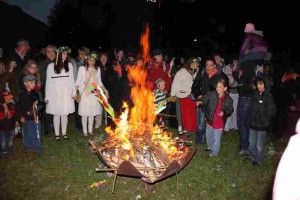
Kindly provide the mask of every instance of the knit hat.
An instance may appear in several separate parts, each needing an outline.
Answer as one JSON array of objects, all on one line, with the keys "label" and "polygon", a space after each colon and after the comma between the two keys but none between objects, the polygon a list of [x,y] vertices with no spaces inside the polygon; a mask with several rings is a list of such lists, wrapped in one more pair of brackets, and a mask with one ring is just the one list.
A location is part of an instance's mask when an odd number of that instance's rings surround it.
[{"label": "knit hat", "polygon": [[245,28],[244,32],[247,33],[253,33],[251,32],[255,31],[255,27],[254,24],[250,23],[247,23],[245,27]]},{"label": "knit hat", "polygon": [[158,78],[155,82],[156,86],[158,87],[161,82],[165,82],[162,78]]},{"label": "knit hat", "polygon": [[36,81],[36,77],[35,76],[30,74],[31,75],[25,75],[23,78],[23,82],[32,81]]},{"label": "knit hat", "polygon": [[154,49],[153,54],[152,52],[153,56],[153,57],[159,55],[163,55],[163,53],[161,49]]}]

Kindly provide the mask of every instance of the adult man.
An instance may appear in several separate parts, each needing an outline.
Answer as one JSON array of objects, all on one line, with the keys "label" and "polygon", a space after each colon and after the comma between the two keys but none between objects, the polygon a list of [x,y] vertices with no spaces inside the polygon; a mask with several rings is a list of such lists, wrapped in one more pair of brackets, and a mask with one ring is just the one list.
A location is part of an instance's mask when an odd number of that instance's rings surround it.
[{"label": "adult man", "polygon": [[151,60],[148,66],[148,78],[150,86],[150,87],[153,91],[155,88],[155,81],[160,78],[164,80],[166,84],[165,90],[168,92],[170,90],[172,81],[171,77],[168,74],[170,68],[169,64],[164,61],[163,60],[163,52],[159,49],[155,49],[153,52],[153,60]]}]

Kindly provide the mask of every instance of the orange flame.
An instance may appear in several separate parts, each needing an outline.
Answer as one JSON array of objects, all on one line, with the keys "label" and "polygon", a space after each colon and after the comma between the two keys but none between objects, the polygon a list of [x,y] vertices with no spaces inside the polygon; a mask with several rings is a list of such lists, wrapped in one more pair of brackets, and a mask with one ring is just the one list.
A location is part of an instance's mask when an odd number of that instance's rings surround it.
[{"label": "orange flame", "polygon": [[[155,114],[154,95],[147,83],[147,79],[148,75],[146,65],[150,60],[150,53],[149,37],[150,31],[148,25],[146,25],[144,33],[142,33],[140,42],[141,48],[141,54],[144,60],[143,66],[128,67],[128,77],[132,87],[131,92],[131,96],[134,106],[130,110],[126,103],[123,104],[124,112],[121,114],[120,119],[115,119],[116,129],[112,130],[109,126],[106,131],[111,137],[116,139],[122,143],[120,145],[123,151],[127,151],[127,155],[123,155],[123,159],[129,160],[130,158],[135,159],[135,150],[142,148],[138,145],[136,145],[136,140],[142,141],[147,140],[151,141],[157,146],[163,149],[163,150],[168,156],[170,160],[174,160],[178,159],[178,155],[179,149],[175,146],[176,142],[172,139],[172,135],[165,132],[154,125],[156,117]],[[131,135],[137,136],[139,137],[131,137]]]}]

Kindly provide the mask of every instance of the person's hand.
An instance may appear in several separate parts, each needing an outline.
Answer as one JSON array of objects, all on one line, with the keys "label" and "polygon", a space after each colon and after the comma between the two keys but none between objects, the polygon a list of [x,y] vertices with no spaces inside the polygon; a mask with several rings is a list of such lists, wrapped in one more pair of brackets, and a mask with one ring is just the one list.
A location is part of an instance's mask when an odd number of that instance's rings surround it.
[{"label": "person's hand", "polygon": [[196,98],[199,99],[200,99],[204,96],[200,95]]},{"label": "person's hand", "polygon": [[221,111],[220,112],[218,115],[221,117],[223,117],[224,113],[225,112]]},{"label": "person's hand", "polygon": [[8,70],[10,73],[15,69],[13,68],[17,67],[17,65],[15,61],[11,61],[9,64]]},{"label": "person's hand", "polygon": [[281,80],[283,84],[286,80],[286,76],[285,78],[286,74],[284,74]]},{"label": "person's hand", "polygon": [[10,118],[10,113],[8,108],[6,104],[3,104],[5,116],[6,118]]},{"label": "person's hand", "polygon": [[295,111],[296,109],[296,107],[295,106],[291,106],[288,108],[292,111]]},{"label": "person's hand", "polygon": [[107,91],[105,91],[105,95],[107,98],[108,100],[109,98],[109,92]]},{"label": "person's hand", "polygon": [[199,101],[197,101],[196,104],[197,108],[198,106],[203,104],[203,102]]},{"label": "person's hand", "polygon": [[49,99],[46,98],[44,101],[47,105],[49,103]]}]

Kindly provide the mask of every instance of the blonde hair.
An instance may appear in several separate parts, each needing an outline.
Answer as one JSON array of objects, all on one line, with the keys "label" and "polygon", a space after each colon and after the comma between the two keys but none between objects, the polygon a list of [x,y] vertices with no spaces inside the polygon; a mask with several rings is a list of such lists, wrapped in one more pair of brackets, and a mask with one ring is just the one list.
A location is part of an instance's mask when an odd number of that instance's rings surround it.
[{"label": "blonde hair", "polygon": [[31,59],[32,60],[28,60],[28,61],[24,68],[24,73],[25,75],[29,75],[31,74],[29,70],[30,70],[31,65],[34,64],[37,66],[36,74],[34,74],[36,78],[36,84],[40,86],[41,86],[41,82],[39,68],[38,64],[35,62],[37,61],[35,61]]}]

